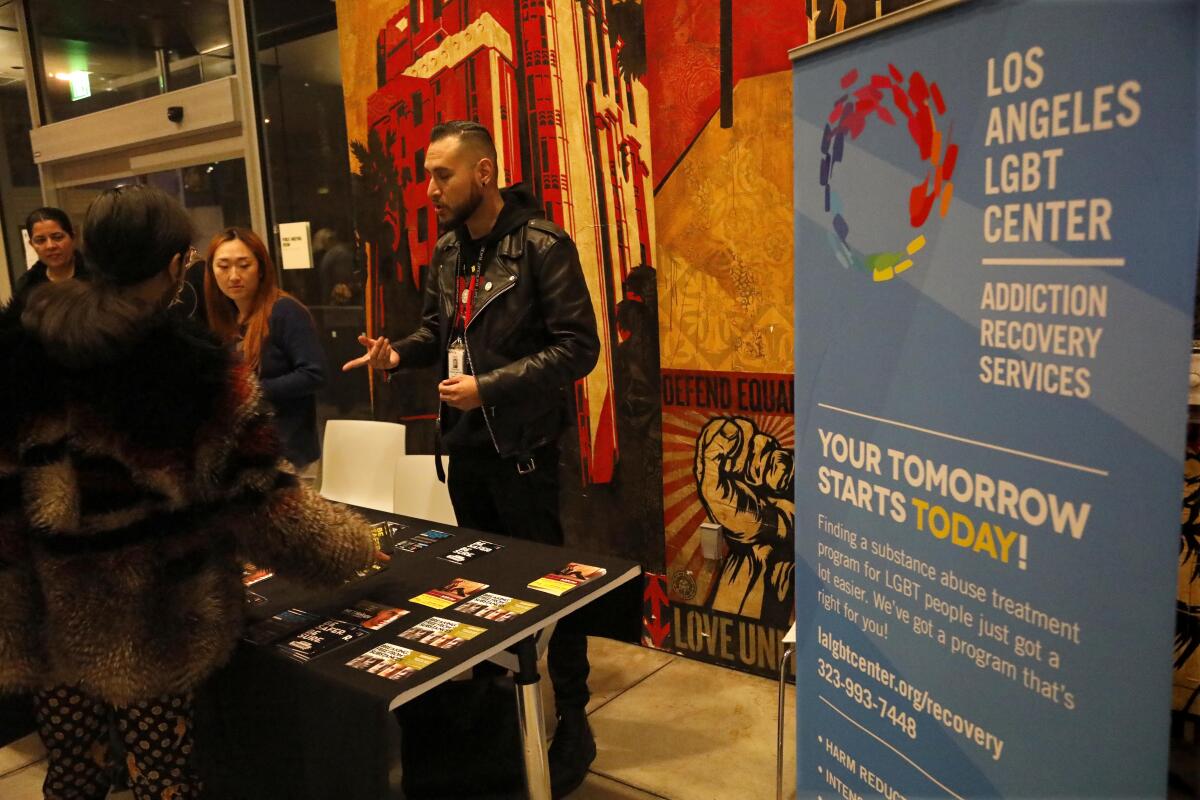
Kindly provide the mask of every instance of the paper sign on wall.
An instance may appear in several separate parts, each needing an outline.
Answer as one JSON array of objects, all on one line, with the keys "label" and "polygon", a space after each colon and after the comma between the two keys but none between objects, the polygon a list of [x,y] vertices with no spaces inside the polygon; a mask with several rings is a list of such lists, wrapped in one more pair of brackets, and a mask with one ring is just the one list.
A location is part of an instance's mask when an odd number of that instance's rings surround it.
[{"label": "paper sign on wall", "polygon": [[313,269],[313,260],[310,233],[310,224],[307,220],[302,222],[280,223],[278,227],[281,249],[281,264],[283,269]]},{"label": "paper sign on wall", "polygon": [[27,269],[31,268],[39,259],[37,254],[32,245],[28,230],[21,227],[21,235],[24,248],[25,262]]}]

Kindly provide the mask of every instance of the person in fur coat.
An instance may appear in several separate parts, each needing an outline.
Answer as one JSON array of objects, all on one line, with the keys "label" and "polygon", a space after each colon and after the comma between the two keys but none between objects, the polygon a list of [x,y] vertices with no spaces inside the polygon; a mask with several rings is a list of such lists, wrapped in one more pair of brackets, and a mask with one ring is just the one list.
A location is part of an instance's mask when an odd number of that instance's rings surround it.
[{"label": "person in fur coat", "polygon": [[108,789],[102,766],[111,723],[126,746],[135,797],[182,800],[198,796],[201,788],[191,762],[192,691],[231,655],[243,624],[245,599],[240,570],[246,560],[304,582],[335,585],[372,562],[376,555],[366,522],[301,486],[285,461],[256,377],[238,358],[202,329],[165,313],[184,277],[183,257],[193,236],[189,218],[177,201],[151,187],[129,186],[103,192],[91,205],[82,229],[94,281],[49,283],[0,313],[0,691],[33,691],[40,731],[49,753],[46,798],[103,798]]}]

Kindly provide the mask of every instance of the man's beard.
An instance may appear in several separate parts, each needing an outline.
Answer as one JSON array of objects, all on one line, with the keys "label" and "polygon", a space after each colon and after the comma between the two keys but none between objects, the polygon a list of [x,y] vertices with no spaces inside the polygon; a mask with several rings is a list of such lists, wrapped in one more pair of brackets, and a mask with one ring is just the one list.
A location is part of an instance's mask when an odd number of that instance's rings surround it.
[{"label": "man's beard", "polygon": [[451,232],[463,225],[475,212],[483,202],[483,193],[481,187],[473,184],[467,199],[461,206],[451,209],[452,215],[446,222],[441,224],[441,233]]}]

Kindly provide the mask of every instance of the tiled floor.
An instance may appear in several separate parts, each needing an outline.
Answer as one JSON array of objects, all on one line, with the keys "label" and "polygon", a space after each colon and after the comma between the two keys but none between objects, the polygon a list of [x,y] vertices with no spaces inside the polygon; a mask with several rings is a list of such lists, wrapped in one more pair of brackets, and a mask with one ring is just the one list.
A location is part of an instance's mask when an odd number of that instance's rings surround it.
[{"label": "tiled floor", "polygon": [[[776,682],[642,648],[601,639],[591,639],[590,654],[592,663],[590,717],[600,751],[584,784],[569,800],[768,800],[775,797]],[[37,800],[45,770],[44,753],[34,736],[0,750],[0,797],[4,800]],[[788,686],[785,702],[785,797],[794,799],[794,688]],[[111,796],[124,800],[129,794]]]}]

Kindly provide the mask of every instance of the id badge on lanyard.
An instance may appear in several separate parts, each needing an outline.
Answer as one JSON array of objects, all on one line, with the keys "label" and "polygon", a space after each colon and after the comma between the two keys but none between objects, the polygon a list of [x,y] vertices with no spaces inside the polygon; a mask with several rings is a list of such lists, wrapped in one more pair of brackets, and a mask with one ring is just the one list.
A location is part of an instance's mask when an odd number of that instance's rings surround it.
[{"label": "id badge on lanyard", "polygon": [[447,354],[448,378],[458,377],[464,374],[465,346],[462,337],[456,337],[449,346]]},{"label": "id badge on lanyard", "polygon": [[[478,258],[475,264],[471,267],[469,280],[464,276],[460,277],[456,282],[460,293],[458,309],[458,320],[460,320],[464,330],[470,319],[476,282],[482,270],[483,260],[486,248],[481,246]],[[465,373],[465,344],[463,336],[456,336],[449,346],[447,352],[447,373],[449,378],[459,377]]]}]

